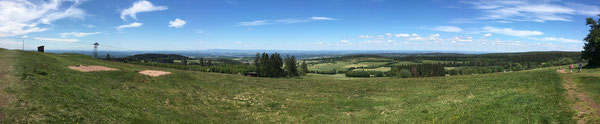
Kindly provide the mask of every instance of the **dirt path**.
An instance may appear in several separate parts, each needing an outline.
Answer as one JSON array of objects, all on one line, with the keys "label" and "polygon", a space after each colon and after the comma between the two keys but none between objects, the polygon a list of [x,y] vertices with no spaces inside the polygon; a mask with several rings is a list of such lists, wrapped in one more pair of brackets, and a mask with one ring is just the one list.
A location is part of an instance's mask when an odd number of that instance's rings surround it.
[{"label": "dirt path", "polygon": [[[1,50],[0,51],[0,108],[4,107],[10,100],[11,97],[8,95],[6,93],[3,89],[12,83],[20,81],[19,80],[19,78],[18,78],[14,75],[16,66],[16,60],[18,55],[17,51]],[[0,123],[5,116],[4,112],[0,111]]]},{"label": "dirt path", "polygon": [[578,91],[576,83],[573,81],[573,77],[568,75],[565,70],[557,70],[558,73],[562,73],[560,74],[562,81],[563,79],[563,85],[568,92],[568,96],[570,100],[574,102],[573,107],[577,112],[577,117],[576,115],[577,123],[579,124],[583,124],[588,122],[586,121],[592,120],[598,117],[600,117],[600,106],[586,94]]}]

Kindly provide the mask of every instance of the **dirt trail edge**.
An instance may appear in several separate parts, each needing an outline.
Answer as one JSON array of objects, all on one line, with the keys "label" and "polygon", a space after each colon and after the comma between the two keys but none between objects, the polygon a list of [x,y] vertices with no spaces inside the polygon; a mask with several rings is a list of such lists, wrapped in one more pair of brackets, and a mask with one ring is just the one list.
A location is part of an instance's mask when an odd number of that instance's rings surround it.
[{"label": "dirt trail edge", "polygon": [[[11,98],[4,90],[5,87],[15,82],[17,82],[20,80],[14,74],[17,58],[16,59],[18,53],[17,51],[7,50],[0,50],[0,108],[4,107],[6,105],[7,105]],[[4,112],[0,109],[0,122],[1,124],[5,116]]]},{"label": "dirt trail edge", "polygon": [[568,75],[566,71],[564,70],[557,70],[558,74],[559,72],[562,80],[563,80],[563,84],[564,88],[568,91],[568,96],[571,101],[573,101],[573,107],[577,112],[577,117],[576,115],[577,123],[580,124],[584,124],[591,120],[592,120],[597,117],[600,117],[600,106],[586,94],[584,93],[578,92],[576,83],[573,81],[573,77]]}]

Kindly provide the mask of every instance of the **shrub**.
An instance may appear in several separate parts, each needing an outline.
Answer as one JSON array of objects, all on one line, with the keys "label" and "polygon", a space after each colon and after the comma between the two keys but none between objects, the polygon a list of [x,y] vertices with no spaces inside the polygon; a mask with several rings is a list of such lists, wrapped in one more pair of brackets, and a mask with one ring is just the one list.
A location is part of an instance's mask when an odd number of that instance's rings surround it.
[{"label": "shrub", "polygon": [[401,69],[400,71],[396,72],[396,77],[407,78],[412,77],[412,75],[410,71],[406,69]]},{"label": "shrub", "polygon": [[377,77],[384,77],[385,76],[383,72],[374,72],[374,76]]},{"label": "shrub", "polygon": [[347,77],[370,77],[370,73],[365,71],[348,71],[350,72],[346,72],[345,75]]}]

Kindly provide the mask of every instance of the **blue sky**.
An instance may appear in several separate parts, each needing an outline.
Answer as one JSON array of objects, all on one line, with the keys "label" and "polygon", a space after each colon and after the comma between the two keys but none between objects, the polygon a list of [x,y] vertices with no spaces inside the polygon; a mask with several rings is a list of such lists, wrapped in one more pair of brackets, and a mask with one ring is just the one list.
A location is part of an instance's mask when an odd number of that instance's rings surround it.
[{"label": "blue sky", "polygon": [[0,48],[20,49],[24,39],[26,49],[35,49],[36,46],[45,45],[47,49],[58,50],[91,50],[93,42],[99,42],[101,50],[183,50],[228,49],[295,50],[414,50],[459,51],[494,51],[501,52],[558,50],[559,51],[581,51],[583,44],[582,39],[587,35],[589,27],[585,25],[585,18],[600,14],[600,1],[590,0],[530,0],[526,1],[504,0],[327,0],[49,0],[41,1],[5,0],[0,2],[0,38]]}]

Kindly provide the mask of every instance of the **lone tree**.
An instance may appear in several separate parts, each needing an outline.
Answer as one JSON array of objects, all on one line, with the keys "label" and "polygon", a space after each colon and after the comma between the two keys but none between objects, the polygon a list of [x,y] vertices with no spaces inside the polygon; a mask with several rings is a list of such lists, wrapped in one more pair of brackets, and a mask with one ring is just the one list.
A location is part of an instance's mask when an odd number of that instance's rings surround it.
[{"label": "lone tree", "polygon": [[588,66],[595,67],[596,67],[600,66],[600,23],[599,25],[600,19],[596,21],[592,18],[586,18],[586,25],[589,25],[591,29],[588,31],[590,32],[584,39],[586,43],[585,42],[584,50],[581,58],[588,61]]}]

